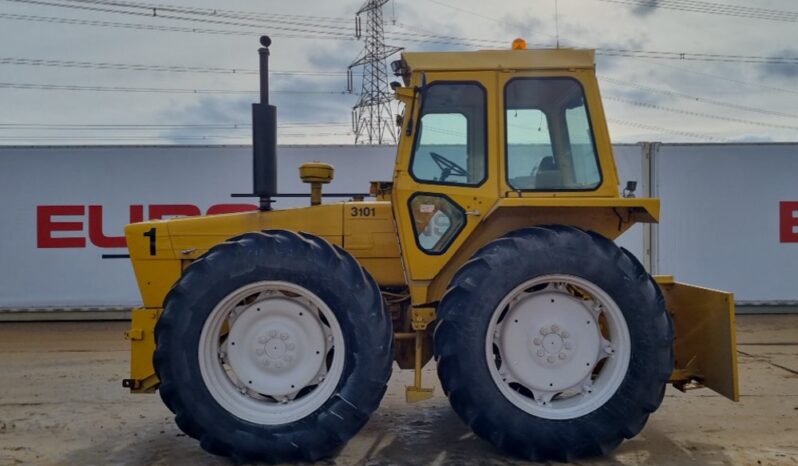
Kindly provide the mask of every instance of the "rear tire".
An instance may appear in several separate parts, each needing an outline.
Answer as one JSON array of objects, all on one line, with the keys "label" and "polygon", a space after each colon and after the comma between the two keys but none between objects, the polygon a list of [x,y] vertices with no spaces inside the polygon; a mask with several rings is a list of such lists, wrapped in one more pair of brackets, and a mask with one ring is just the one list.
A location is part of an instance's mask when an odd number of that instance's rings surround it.
[{"label": "rear tire", "polygon": [[486,245],[457,272],[439,306],[434,348],[439,378],[454,410],[479,436],[510,453],[535,461],[565,461],[608,454],[624,440],[635,436],[644,427],[650,413],[659,407],[673,366],[671,321],[659,288],[633,256],[599,234],[564,226],[547,226],[519,230]]},{"label": "rear tire", "polygon": [[334,452],[362,428],[384,395],[393,359],[392,327],[376,283],[350,254],[316,236],[280,230],[248,233],[218,245],[188,267],[165,299],[165,309],[157,324],[154,365],[161,382],[159,390],[164,403],[174,412],[177,425],[210,453],[231,457],[236,461],[315,461]]}]

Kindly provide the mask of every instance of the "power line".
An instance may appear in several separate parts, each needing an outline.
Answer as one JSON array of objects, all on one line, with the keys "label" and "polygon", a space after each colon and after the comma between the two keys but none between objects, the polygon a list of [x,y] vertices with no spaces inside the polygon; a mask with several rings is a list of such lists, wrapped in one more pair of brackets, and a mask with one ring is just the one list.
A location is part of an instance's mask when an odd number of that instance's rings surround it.
[{"label": "power line", "polygon": [[607,96],[604,100],[614,101],[627,104],[666,112],[717,120],[763,127],[769,127],[783,129],[798,130],[798,126],[783,125],[736,118],[681,109],[644,102],[636,101],[617,97]]},{"label": "power line", "polygon": [[[181,129],[204,129],[247,130],[251,129],[251,124],[247,123],[213,124],[87,124],[57,123],[0,123],[0,130],[57,130],[72,131],[95,130],[122,130],[127,131]],[[330,127],[338,126],[346,127],[351,124],[347,122],[290,122],[278,124],[278,128],[297,128]]]},{"label": "power line", "polygon": [[[241,27],[263,28],[263,24],[255,24],[168,14],[154,14],[143,11],[126,11],[107,8],[65,4],[42,0],[4,0],[11,2],[76,9],[97,12],[111,13],[159,19],[185,21]],[[278,36],[297,38],[318,38],[340,40],[355,40],[352,36],[345,32],[347,28],[322,24],[300,23],[277,20],[268,20],[268,26],[272,30],[294,33],[304,33],[300,36],[280,34]],[[389,34],[405,41],[416,42],[423,42],[458,45],[471,45],[485,43],[487,40],[462,38],[458,40],[432,35],[420,36],[416,34],[397,32],[393,32]],[[130,25],[123,23],[117,23],[113,26],[106,23],[101,25],[107,27],[130,27],[134,29],[150,29],[139,25]],[[30,16],[24,19],[17,15],[1,15],[7,19],[32,20]],[[201,31],[205,33],[230,34],[234,31],[206,30]],[[170,11],[184,11],[191,15],[190,9],[184,8],[171,8]],[[170,27],[166,29],[175,32],[193,32],[178,28]],[[257,30],[244,35],[258,34]],[[67,20],[73,24],[86,24],[77,23],[72,20]],[[261,23],[267,20],[254,20]],[[61,22],[52,20],[44,22]],[[121,2],[105,2],[109,4]],[[271,23],[283,24],[277,26]]]},{"label": "power line", "polygon": [[[194,67],[188,66],[140,64],[97,62],[75,61],[10,57],[0,57],[0,64],[72,68],[85,68],[109,70],[142,71],[192,73],[210,73],[244,75],[257,75],[258,71],[253,69],[235,68]],[[696,74],[747,86],[759,88],[771,91],[798,94],[798,91],[745,81],[695,70],[678,67],[664,63],[646,62],[653,66],[669,67],[678,71]],[[346,76],[346,71],[322,70],[269,70],[272,75],[328,76]],[[601,77],[606,81],[645,89],[654,92],[666,92],[671,95],[675,95],[674,91],[664,91],[634,83],[626,82],[606,77]],[[766,111],[740,106],[732,106],[735,108],[779,116],[798,117],[794,115],[771,111]],[[685,97],[698,100],[703,98],[685,95]]]},{"label": "power line", "polygon": [[313,16],[289,14],[265,13],[249,11],[186,7],[170,5],[123,1],[109,0],[64,0],[79,3],[98,4],[140,8],[182,12],[192,12],[192,14],[203,14],[211,16],[253,18],[269,20],[274,18],[308,20],[313,21],[346,23],[348,25],[351,21],[349,18],[341,17]]},{"label": "power line", "polygon": [[662,62],[652,62],[642,59],[638,60],[652,66],[656,66],[670,68],[680,72],[693,74],[708,77],[715,79],[766,90],[776,92],[780,92],[794,94],[798,94],[798,90],[778,87],[767,85],[761,83],[742,80],[707,72],[701,71],[694,69],[685,68]]},{"label": "power line", "polygon": [[[744,55],[714,54],[690,52],[656,51],[617,49],[596,49],[596,53],[600,55],[634,58],[644,58],[660,60],[699,61],[708,62],[729,62],[763,64],[792,65],[798,64],[798,57],[779,57]],[[0,13],[0,19],[66,24],[128,29],[227,35],[241,35],[246,36],[259,35],[260,31],[225,30],[116,22],[27,15],[21,15]],[[392,32],[385,35],[387,39],[411,42],[472,46],[477,45],[496,45],[503,42],[483,39],[467,38],[455,39],[451,36],[438,36],[424,37],[416,33],[406,33]],[[351,40],[356,40],[351,35],[341,34],[319,30],[313,30],[294,28],[280,28],[274,36],[280,37],[306,39]],[[259,27],[255,25],[188,18],[174,18],[192,21],[198,21],[238,26]],[[36,0],[4,0],[32,2]]]},{"label": "power line", "polygon": [[[684,57],[675,55],[670,57],[655,57],[661,59],[657,64],[623,52],[603,51],[599,50],[598,53],[613,56],[636,59],[644,62],[650,65],[655,65],[672,68],[679,71],[691,73],[735,83],[765,89],[772,91],[798,94],[798,91],[770,86],[759,83],[754,83],[717,75],[696,70],[678,67],[662,62],[666,60],[678,60],[696,61],[695,57]],[[514,24],[481,14],[481,13],[445,3],[439,0],[428,0],[432,3],[488,20],[506,26],[515,27]],[[720,61],[739,62],[740,58],[729,56],[725,57],[706,57],[701,61]],[[535,32],[531,33],[538,35],[545,35],[552,38],[556,36]],[[652,3],[662,3],[659,1]],[[400,24],[399,27],[405,27]]]},{"label": "power line", "polygon": [[[91,20],[30,15],[24,15],[0,13],[0,19],[19,21],[59,24],[64,24],[99,27],[151,31],[174,32],[200,34],[246,36],[258,36],[262,34],[262,30],[223,30],[217,29],[131,23],[100,20]],[[420,37],[416,34],[412,36],[405,36],[400,33],[387,33],[389,37],[410,42],[440,44],[468,46],[476,46],[487,44],[481,39],[465,39],[458,41],[443,39],[436,39]],[[325,33],[314,34],[310,33],[294,34],[283,31],[278,31],[270,35],[273,37],[299,39],[316,39],[352,41],[356,40],[352,35],[332,35]]]},{"label": "power line", "polygon": [[[259,91],[243,90],[203,89],[171,88],[125,87],[115,86],[92,86],[16,83],[0,82],[0,88],[73,91],[123,92],[190,94],[257,94]],[[271,93],[280,94],[313,94],[336,95],[350,95],[350,93],[345,91],[310,91],[288,90],[272,90]]]},{"label": "power line", "polygon": [[[262,25],[232,21],[181,16],[173,14],[162,14],[156,15],[143,11],[128,11],[109,8],[87,6],[58,3],[52,1],[38,0],[6,0],[4,1],[15,3],[20,3],[82,10],[96,12],[110,13],[159,19],[164,19],[180,21],[188,21],[209,24],[215,24],[240,27],[262,27]],[[272,25],[268,27],[273,30],[295,32],[300,32],[333,36],[347,37],[342,28],[318,25],[314,25],[301,27],[297,25],[291,26]],[[271,22],[279,24],[284,22],[275,20]],[[340,29],[340,32],[335,30]]]},{"label": "power line", "polygon": [[[111,0],[59,0],[63,2],[102,5],[145,10],[144,15],[156,17],[159,10],[196,16],[207,16],[249,20],[258,22],[290,24],[303,26],[329,29],[336,32],[347,32],[349,28],[336,25],[323,24],[330,21],[341,23],[349,23],[349,19],[313,16],[293,15],[277,15],[265,14],[232,10],[225,10],[201,8],[192,8],[180,6]],[[420,36],[415,33],[392,32],[388,33],[413,39],[424,37],[435,40],[451,40],[463,43],[505,43],[500,41],[485,39],[475,39],[451,36],[445,36],[432,33]],[[60,6],[71,8],[85,9],[90,7],[62,4],[53,4],[53,6]],[[45,0],[6,0],[28,3],[40,3]],[[109,12],[121,12],[118,10],[109,10]],[[296,22],[297,18],[304,22]],[[190,18],[183,18],[187,20],[194,20]]]},{"label": "power line", "polygon": [[[261,31],[225,30],[175,26],[141,24],[94,20],[76,19],[69,18],[26,15],[10,14],[0,13],[0,19],[20,21],[49,23],[78,25],[99,27],[154,31],[176,32],[202,34],[227,35],[250,36],[256,36],[262,33]],[[329,38],[325,36],[316,36],[311,34],[295,35],[284,33],[272,34],[272,37],[299,38],[308,38],[312,39]],[[345,38],[345,40],[354,40],[354,38]]]},{"label": "power line", "polygon": [[[182,21],[187,21],[234,26],[255,27],[259,26],[248,23],[174,15],[154,14],[158,7],[164,11],[177,12],[190,15],[213,16],[212,10],[169,6],[105,0],[60,0],[76,3],[86,3],[116,6],[149,10],[147,11],[126,11],[113,9],[61,3],[44,0],[5,0],[5,1],[112,13]],[[798,57],[771,57],[730,55],[687,52],[653,51],[617,49],[598,49],[598,53],[613,56],[632,56],[662,59],[713,61],[740,61],[756,63],[798,64]],[[309,22],[301,23],[282,22],[287,24],[294,24],[294,26],[269,26],[277,30],[334,36],[339,38],[352,39],[346,32],[346,28]],[[389,34],[408,41],[457,44],[462,45],[470,43],[486,43],[497,44],[501,41],[435,35],[429,34],[424,38],[415,33],[394,32]],[[463,11],[467,10],[431,0],[438,4]],[[500,23],[501,21],[473,12],[469,12]],[[258,19],[262,22],[281,22],[277,20]],[[153,14],[148,11],[155,8]]]},{"label": "power line", "polygon": [[198,136],[157,136],[152,136],[65,136],[61,137],[57,136],[18,136],[8,137],[0,136],[0,140],[27,141],[57,141],[61,140],[66,141],[114,141],[137,140],[201,140],[230,139],[243,140],[248,139],[248,136],[228,136],[220,135]]},{"label": "power line", "polygon": [[[654,59],[706,61],[729,61],[749,63],[794,64],[798,64],[798,58],[792,57],[771,57],[692,53],[613,49],[600,49],[597,53],[605,55],[638,58],[642,57]],[[216,90],[172,90],[129,88],[125,88],[125,92],[169,92],[192,93],[222,93]],[[707,99],[699,99],[705,102],[744,110],[781,116],[794,117],[792,115],[741,106],[735,106],[731,104],[714,102]],[[150,4],[134,4],[130,2],[124,2],[80,0],[70,0],[81,3],[101,4],[105,5],[124,6],[133,5],[140,8],[153,6]],[[429,34],[429,38],[436,38],[445,43],[451,43],[456,40],[489,42],[483,39],[458,38],[454,36],[441,36]],[[173,7],[166,5],[156,5],[155,8],[171,8],[175,11],[187,11],[193,14],[199,9],[192,9]],[[44,2],[36,0],[11,0],[25,3],[44,4],[62,6],[51,2]],[[189,70],[180,70],[175,66],[157,68],[160,71],[181,71],[185,72]],[[194,32],[205,31],[193,28],[180,28],[182,32]],[[99,89],[77,89],[70,85],[70,89],[58,88],[62,90],[101,90]],[[138,28],[151,29],[149,25],[128,25]],[[236,31],[213,31],[217,33],[236,33]],[[495,21],[501,21],[482,15],[477,15]],[[220,22],[214,22],[224,24],[239,24],[241,23]],[[224,93],[240,93],[240,91],[224,91]],[[194,18],[184,18],[189,21],[197,20]],[[423,41],[417,33],[417,41]],[[176,30],[172,27],[166,27],[167,30]],[[240,71],[243,72],[253,72],[253,70]],[[54,85],[49,85],[51,89],[55,89]],[[1,15],[5,16],[21,16],[19,15]],[[215,72],[209,68],[207,72]],[[122,90],[116,88],[106,90]],[[451,7],[440,2],[436,3]],[[117,13],[116,9],[109,12]],[[291,29],[293,31],[297,31],[296,27]],[[106,27],[108,22],[103,22]],[[329,33],[316,31],[323,34]],[[202,14],[208,14],[207,10]],[[125,23],[113,23],[117,25]],[[74,21],[63,18],[63,20]],[[499,41],[489,41],[495,43]],[[100,68],[104,64],[99,64]],[[152,70],[157,69],[153,66]],[[82,22],[77,24],[86,24]]]},{"label": "power line", "polygon": [[[146,10],[135,14],[156,17],[165,17],[173,19],[205,21],[211,21],[185,17],[175,18],[168,16],[158,15],[158,10],[197,16],[206,16],[248,20],[265,23],[292,24],[298,26],[310,27],[327,29],[333,32],[346,34],[350,28],[334,25],[324,24],[324,20],[330,18],[314,16],[296,16],[304,21],[299,22],[282,19],[275,19],[273,15],[266,15],[257,13],[228,10],[193,8],[160,4],[151,4],[127,1],[105,0],[59,0],[73,3],[96,4]],[[474,39],[434,34],[411,34],[400,32],[391,33],[410,40],[416,40],[420,37],[443,43],[447,40],[452,40],[456,43],[498,43],[499,41],[483,39]],[[55,4],[51,6],[61,6],[69,8],[87,9],[92,7],[72,5]],[[41,3],[45,0],[5,0],[27,3]],[[127,14],[128,12],[104,9],[104,11]],[[340,22],[350,22],[341,18],[334,18]]]},{"label": "power line", "polygon": [[636,50],[622,49],[605,49],[596,49],[597,55],[615,56],[635,58],[644,58],[666,60],[693,61],[716,62],[729,62],[763,64],[775,64],[798,65],[798,57],[759,56],[753,55],[738,55],[709,53],[687,52],[657,51]]},{"label": "power line", "polygon": [[[148,140],[191,140],[204,141],[225,139],[232,140],[252,140],[249,135],[236,136],[222,135],[182,136],[158,135],[150,136],[44,136],[18,136],[8,137],[0,136],[0,140],[9,141],[125,141]],[[301,137],[334,136],[351,136],[352,132],[333,132],[317,133],[278,133],[278,137]]]},{"label": "power line", "polygon": [[[597,54],[633,58],[645,57],[663,60],[710,61],[721,61],[755,63],[790,64],[798,64],[798,57],[782,57],[750,56],[715,54],[663,51],[655,51],[597,48]],[[432,3],[508,26],[517,27],[512,23],[488,16],[475,11],[448,4],[438,0],[427,0]],[[648,4],[651,8],[676,1],[690,5],[698,3],[709,4],[705,2],[697,2],[689,0],[600,0],[598,1],[625,1]],[[774,14],[784,14],[793,15],[798,19],[798,12],[789,12],[781,10],[766,10]],[[543,35],[553,38],[557,37],[552,35],[533,32],[533,34]]]},{"label": "power line", "polygon": [[[212,10],[173,6],[160,4],[160,5],[133,2],[68,0],[4,0],[13,3],[20,3],[97,12],[121,14],[165,19],[174,19],[221,24],[240,25],[242,24],[218,19],[191,18],[184,16],[165,15],[164,12],[195,16],[243,20],[261,23],[289,25],[307,27],[317,27],[343,33],[349,29],[341,25],[327,24],[322,21],[307,19],[287,19],[274,15],[267,16],[251,14],[239,14],[231,13],[231,10],[216,10],[215,14]],[[246,26],[253,26],[251,23]]]},{"label": "power line", "polygon": [[671,129],[625,120],[614,119],[608,118],[607,121],[619,125],[666,134],[688,137],[701,140],[707,140],[721,142],[730,142],[730,140],[726,138],[711,136],[699,133]]},{"label": "power line", "polygon": [[72,68],[85,68],[115,70],[132,71],[147,71],[170,72],[195,73],[232,74],[251,75],[257,75],[259,71],[252,69],[223,68],[180,66],[172,65],[154,65],[83,61],[8,57],[0,57],[0,64]]},{"label": "power line", "polygon": [[718,3],[689,0],[598,0],[603,2],[620,4],[638,7],[656,9],[668,9],[689,12],[738,17],[742,18],[784,22],[798,22],[798,12],[793,11],[769,9],[722,4]]},{"label": "power line", "polygon": [[650,92],[656,93],[689,100],[696,102],[718,106],[755,113],[788,118],[798,118],[798,115],[736,104],[716,100],[675,91],[667,90],[630,82],[609,77],[601,76],[600,79],[607,82],[624,86],[632,87]]},{"label": "power line", "polygon": [[[111,62],[97,62],[66,60],[7,57],[0,57],[0,64],[70,68],[84,68],[127,71],[144,71],[190,73],[226,74],[243,75],[258,75],[258,70],[241,68],[202,67],[190,66],[138,64]],[[270,74],[277,75],[335,76],[346,76],[346,71],[318,70],[270,70]]]}]

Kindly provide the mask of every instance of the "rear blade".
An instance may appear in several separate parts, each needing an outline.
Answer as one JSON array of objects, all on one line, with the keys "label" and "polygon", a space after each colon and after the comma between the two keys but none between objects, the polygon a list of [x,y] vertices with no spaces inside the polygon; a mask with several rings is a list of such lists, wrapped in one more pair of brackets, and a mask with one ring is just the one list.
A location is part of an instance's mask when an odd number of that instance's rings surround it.
[{"label": "rear blade", "polygon": [[655,278],[665,297],[668,309],[672,316],[675,330],[674,350],[675,358],[675,368],[670,380],[676,387],[683,390],[690,388],[706,387],[734,401],[739,401],[739,391],[736,344],[734,293],[725,292],[677,282],[670,276],[656,276]]}]

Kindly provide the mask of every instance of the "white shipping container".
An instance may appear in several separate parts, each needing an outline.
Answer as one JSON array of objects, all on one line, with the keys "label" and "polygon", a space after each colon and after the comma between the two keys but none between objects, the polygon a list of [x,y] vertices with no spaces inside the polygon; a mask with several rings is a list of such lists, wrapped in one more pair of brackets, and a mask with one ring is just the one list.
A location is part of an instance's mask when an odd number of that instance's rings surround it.
[{"label": "white shipping container", "polygon": [[[654,157],[656,190],[662,201],[661,223],[658,227],[658,272],[676,275],[677,279],[735,292],[737,302],[798,302],[798,221],[792,219],[798,216],[798,144],[668,144],[660,146]],[[781,228],[792,234],[781,235]],[[792,208],[781,210],[782,203]]]},{"label": "white shipping container", "polygon": [[[145,218],[163,208],[173,214],[194,211],[205,213],[214,205],[237,203],[257,204],[256,199],[231,198],[231,193],[246,193],[252,190],[251,148],[247,146],[164,146],[160,147],[70,147],[0,148],[0,198],[2,202],[0,230],[0,308],[86,308],[131,307],[141,302],[130,262],[126,259],[103,259],[102,255],[127,253],[126,248],[100,247],[111,242],[100,237],[121,237],[125,225],[131,221],[131,209],[140,210]],[[326,192],[368,192],[370,180],[389,180],[392,174],[394,148],[358,146],[293,146],[279,148],[278,167],[278,185],[281,192],[305,193],[310,191],[298,178],[298,164],[311,160],[324,160],[336,166],[335,180],[324,188]],[[308,203],[307,199],[286,198],[275,203],[276,208]]]},{"label": "white shipping container", "polygon": [[[0,147],[0,236],[0,309],[79,308],[126,308],[141,302],[129,260],[102,257],[127,253],[120,243],[124,225],[137,217],[149,218],[151,214],[203,213],[220,204],[255,203],[255,199],[230,198],[230,194],[251,190],[251,149],[247,146],[225,146],[95,147]],[[781,242],[780,229],[786,220],[780,208],[782,202],[798,202],[798,144],[750,145],[654,145],[653,158],[647,158],[648,144],[614,146],[622,189],[628,179],[638,181],[636,196],[659,195],[662,199],[662,226],[651,228],[637,224],[618,240],[655,272],[676,274],[677,279],[733,291],[741,301],[798,301],[798,242]],[[278,184],[280,192],[307,193],[309,188],[299,180],[297,168],[301,162],[315,160],[327,161],[336,167],[335,179],[324,192],[367,192],[369,180],[391,180],[395,148],[390,146],[281,146],[278,151]],[[307,199],[278,199],[277,208],[307,203]],[[798,237],[798,225],[784,227]]]}]

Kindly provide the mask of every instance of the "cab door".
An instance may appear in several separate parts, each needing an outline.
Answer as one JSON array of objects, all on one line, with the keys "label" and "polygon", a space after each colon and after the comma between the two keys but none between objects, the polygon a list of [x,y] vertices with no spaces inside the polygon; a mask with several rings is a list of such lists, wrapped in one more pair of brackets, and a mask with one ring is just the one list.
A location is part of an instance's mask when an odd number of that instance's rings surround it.
[{"label": "cab door", "polygon": [[415,102],[408,105],[413,114],[405,114],[394,177],[393,206],[398,229],[403,260],[414,307],[428,303],[427,286],[458,250],[498,198],[498,125],[497,121],[496,72],[458,72],[455,79],[445,73],[426,73],[423,86],[418,82]]}]

